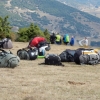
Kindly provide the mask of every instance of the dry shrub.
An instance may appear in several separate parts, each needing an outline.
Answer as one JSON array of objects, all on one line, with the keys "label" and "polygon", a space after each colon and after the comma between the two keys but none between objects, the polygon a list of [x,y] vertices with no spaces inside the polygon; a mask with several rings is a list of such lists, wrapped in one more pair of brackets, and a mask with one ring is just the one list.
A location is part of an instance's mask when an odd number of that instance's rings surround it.
[{"label": "dry shrub", "polygon": [[12,32],[10,35],[10,36],[13,42],[14,41],[15,41],[17,37],[17,34]]}]

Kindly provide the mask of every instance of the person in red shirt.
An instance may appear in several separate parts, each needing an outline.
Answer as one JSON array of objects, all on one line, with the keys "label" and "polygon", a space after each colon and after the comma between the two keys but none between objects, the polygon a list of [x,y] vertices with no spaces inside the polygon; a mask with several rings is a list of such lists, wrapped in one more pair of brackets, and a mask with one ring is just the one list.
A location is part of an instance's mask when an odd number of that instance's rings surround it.
[{"label": "person in red shirt", "polygon": [[47,43],[46,39],[43,37],[36,37],[32,39],[31,40],[29,43],[28,47],[37,47],[38,48],[42,46]]},{"label": "person in red shirt", "polygon": [[48,51],[50,50],[50,46],[49,43],[47,43],[46,39],[43,37],[33,37],[35,38],[31,39],[27,48],[36,47],[38,49],[38,53],[40,56],[45,55],[45,50]]}]

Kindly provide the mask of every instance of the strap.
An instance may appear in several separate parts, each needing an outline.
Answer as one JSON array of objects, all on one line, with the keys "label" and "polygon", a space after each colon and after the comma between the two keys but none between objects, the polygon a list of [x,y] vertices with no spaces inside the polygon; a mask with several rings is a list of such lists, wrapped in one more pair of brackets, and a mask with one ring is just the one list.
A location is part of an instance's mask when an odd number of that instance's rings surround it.
[{"label": "strap", "polygon": [[70,57],[73,58],[73,54],[72,56],[69,52],[65,52],[67,53],[68,60],[71,60]]},{"label": "strap", "polygon": [[8,60],[7,59],[7,66],[6,67],[9,67],[8,65],[10,64],[10,66],[11,67],[11,63],[8,62],[13,58],[17,58],[18,57],[13,57],[11,58]]},{"label": "strap", "polygon": [[65,65],[61,63],[61,66],[64,67]]},{"label": "strap", "polygon": [[5,53],[7,53],[14,54],[9,50],[11,52],[8,52],[0,48],[0,52],[1,51]]},{"label": "strap", "polygon": [[[46,65],[48,64],[42,63],[38,63],[38,65]],[[61,64],[57,66],[61,66],[64,67],[65,65],[61,63]]]},{"label": "strap", "polygon": [[[91,58],[87,58],[86,64],[88,64],[88,63],[90,59]],[[84,61],[86,60],[86,59],[83,55]],[[89,56],[87,55],[86,55],[87,57]]]},{"label": "strap", "polygon": [[89,58],[88,64],[94,65],[98,63],[99,63],[99,61],[97,56],[96,54],[96,59],[93,59],[91,60],[90,56],[91,58],[90,54],[89,56],[88,54]]},{"label": "strap", "polygon": [[0,52],[1,51],[5,53],[9,53],[8,52],[0,48]]},{"label": "strap", "polygon": [[38,63],[38,65],[47,65],[44,63]]}]

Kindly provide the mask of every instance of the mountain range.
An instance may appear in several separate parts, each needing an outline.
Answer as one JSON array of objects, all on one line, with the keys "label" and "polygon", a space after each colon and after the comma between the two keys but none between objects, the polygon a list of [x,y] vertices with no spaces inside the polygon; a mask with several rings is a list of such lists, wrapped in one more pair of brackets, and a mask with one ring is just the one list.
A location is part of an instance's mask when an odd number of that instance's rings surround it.
[{"label": "mountain range", "polygon": [[88,13],[95,16],[100,18],[100,0],[56,0],[58,1],[65,4],[77,9]]},{"label": "mountain range", "polygon": [[[83,36],[98,37],[100,34],[100,18],[97,17],[89,14],[85,12],[79,10],[75,8],[65,4],[60,1],[54,0],[0,0],[0,16],[2,16],[3,17],[8,15],[11,26],[18,27],[16,28],[26,27],[32,23],[36,24],[42,28],[40,29],[48,29],[49,32],[55,32],[59,33],[63,35],[63,34],[68,33],[69,35],[73,35],[79,37]],[[72,0],[70,1],[74,1],[76,0]]]}]

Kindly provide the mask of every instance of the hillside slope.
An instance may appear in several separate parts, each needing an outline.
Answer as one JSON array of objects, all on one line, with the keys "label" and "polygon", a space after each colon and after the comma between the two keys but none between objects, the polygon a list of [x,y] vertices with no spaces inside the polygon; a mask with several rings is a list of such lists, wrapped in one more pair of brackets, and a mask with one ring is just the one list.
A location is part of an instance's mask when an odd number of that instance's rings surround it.
[{"label": "hillside slope", "polygon": [[98,37],[99,34],[100,36],[100,30],[99,32],[100,26],[100,19],[98,18],[78,10],[74,8],[70,7],[55,0],[29,0],[31,1],[23,0],[7,0],[3,1],[1,0],[0,8],[3,9],[0,12],[1,16],[4,16],[9,15],[9,20],[12,26],[24,27],[29,25],[30,23],[34,23],[39,25],[41,28],[42,29],[48,29],[50,32],[55,31],[53,32],[58,32],[62,34],[68,33],[69,35],[80,36],[94,36]]},{"label": "hillside slope", "polygon": [[95,16],[100,18],[100,0],[56,0],[70,6],[80,10],[88,13]]}]

